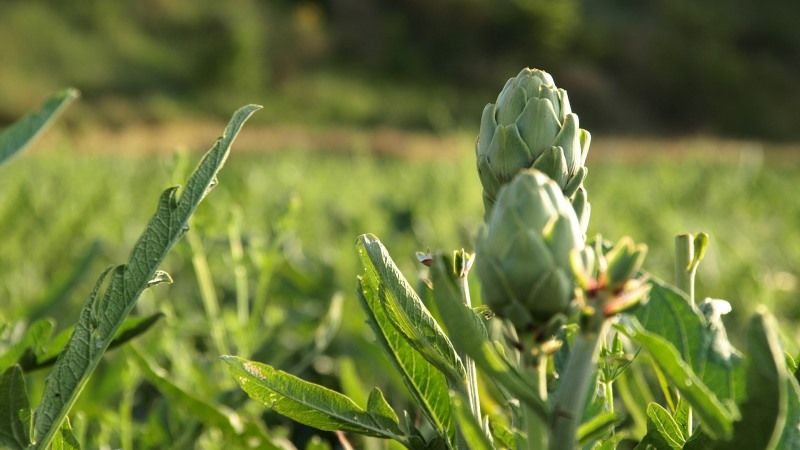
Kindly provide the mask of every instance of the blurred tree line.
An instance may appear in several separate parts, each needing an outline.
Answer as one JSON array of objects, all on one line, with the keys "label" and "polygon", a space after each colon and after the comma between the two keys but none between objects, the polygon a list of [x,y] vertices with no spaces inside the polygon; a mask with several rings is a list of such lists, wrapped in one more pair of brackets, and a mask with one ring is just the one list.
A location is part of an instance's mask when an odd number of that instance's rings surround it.
[{"label": "blurred tree line", "polygon": [[103,0],[4,0],[0,6],[0,122],[8,122],[47,92],[68,84],[80,88],[99,117],[114,123],[136,117],[158,121],[182,113],[225,116],[237,105],[247,102],[265,102],[269,111],[264,120],[363,126],[384,125],[414,128],[443,129],[462,126],[475,127],[482,105],[492,100],[504,81],[524,66],[545,67],[568,92],[585,126],[595,130],[632,133],[705,133],[778,139],[800,138],[800,26],[800,2],[793,0],[562,0],[230,0],[139,0],[135,2],[111,2]]}]

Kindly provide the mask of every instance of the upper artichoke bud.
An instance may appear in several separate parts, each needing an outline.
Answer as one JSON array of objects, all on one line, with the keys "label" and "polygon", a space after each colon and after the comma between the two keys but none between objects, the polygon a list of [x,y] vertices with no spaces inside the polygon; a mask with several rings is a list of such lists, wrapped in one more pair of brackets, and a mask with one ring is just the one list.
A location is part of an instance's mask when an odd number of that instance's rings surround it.
[{"label": "upper artichoke bud", "polygon": [[572,206],[556,183],[541,172],[532,169],[522,171],[505,187],[501,189],[495,206],[477,238],[475,268],[482,285],[483,300],[497,315],[511,320],[518,329],[525,329],[536,323],[547,321],[556,314],[565,311],[573,297],[574,281],[570,266],[570,253],[585,247],[582,230]]},{"label": "upper artichoke bud", "polygon": [[525,68],[516,77],[509,79],[494,104],[487,104],[483,111],[479,136],[476,147],[478,170],[484,191],[483,195],[487,218],[496,200],[501,186],[507,183],[522,169],[533,167],[543,172],[556,182],[567,197],[571,197],[581,185],[586,175],[585,161],[590,141],[590,134],[585,130],[579,128],[578,116],[571,112],[566,90],[556,88],[552,77],[545,71]]}]

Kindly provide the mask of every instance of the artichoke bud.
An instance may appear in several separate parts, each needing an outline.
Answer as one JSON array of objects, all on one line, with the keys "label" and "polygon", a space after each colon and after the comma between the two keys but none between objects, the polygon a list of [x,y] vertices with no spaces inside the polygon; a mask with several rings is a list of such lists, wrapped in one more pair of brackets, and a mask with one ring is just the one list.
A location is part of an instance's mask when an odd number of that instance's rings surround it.
[{"label": "artichoke bud", "polygon": [[482,299],[498,316],[510,319],[519,330],[527,330],[532,326],[546,322],[554,316],[565,311],[574,295],[574,279],[571,268],[571,254],[584,248],[583,232],[571,204],[554,181],[533,168],[521,172],[508,184],[500,190],[496,203],[477,239],[475,269],[482,285]]},{"label": "artichoke bud", "polygon": [[494,104],[487,104],[483,111],[480,130],[476,146],[477,165],[484,192],[484,199],[487,219],[501,189],[521,170],[534,167],[554,180],[568,198],[577,191],[586,175],[584,166],[590,142],[590,133],[579,128],[578,116],[572,112],[566,91],[557,88],[552,78],[546,71],[525,68],[514,78],[509,79]]},{"label": "artichoke bud", "polygon": [[634,277],[641,268],[647,252],[647,246],[643,244],[636,244],[628,237],[623,237],[606,256],[608,267],[606,273],[606,278],[607,288],[612,291],[622,288],[628,280]]}]

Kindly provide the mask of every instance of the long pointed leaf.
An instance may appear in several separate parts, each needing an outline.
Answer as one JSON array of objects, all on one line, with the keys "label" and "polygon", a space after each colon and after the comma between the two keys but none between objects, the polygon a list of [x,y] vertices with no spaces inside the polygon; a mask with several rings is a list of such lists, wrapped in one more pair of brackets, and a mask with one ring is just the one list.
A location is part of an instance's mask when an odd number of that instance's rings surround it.
[{"label": "long pointed leaf", "polygon": [[[168,252],[187,229],[189,219],[205,196],[216,183],[216,176],[229,154],[231,145],[246,120],[261,107],[254,105],[249,105],[238,110],[233,116],[222,136],[204,157],[189,179],[178,199],[177,188],[170,188],[162,194],[155,214],[133,248],[128,264],[116,267],[112,272],[108,286],[102,295],[92,295],[84,306],[72,337],[47,378],[43,399],[35,414],[35,432],[36,448],[42,449],[47,447],[119,328],[134,306],[142,292],[151,285],[160,264]],[[103,280],[102,276],[98,288]]]},{"label": "long pointed leaf", "polygon": [[383,307],[392,323],[417,351],[438,368],[454,383],[463,383],[465,376],[465,369],[451,342],[397,267],[386,249],[375,236],[366,234],[359,237],[357,241],[357,247],[364,270],[366,283],[376,283],[375,288],[379,292]]},{"label": "long pointed leaf", "polygon": [[368,317],[368,321],[376,335],[387,356],[400,373],[404,382],[415,400],[442,438],[449,442],[453,441],[455,432],[449,396],[447,381],[443,374],[412,347],[408,342],[395,328],[388,318],[380,300],[378,292],[370,285],[364,284],[364,280],[359,279],[357,294]]},{"label": "long pointed leaf", "polygon": [[364,410],[352,401],[349,397],[319,385],[311,383],[267,365],[232,356],[221,357],[229,366],[229,370],[243,390],[252,398],[277,412],[303,424],[327,431],[348,431],[370,436],[388,438],[404,442],[405,440],[397,422],[387,412],[388,406],[382,396],[371,401],[375,411]]},{"label": "long pointed leaf", "polygon": [[80,95],[76,89],[67,89],[50,96],[38,111],[28,114],[7,128],[0,132],[0,164],[27,147],[37,136],[43,132],[56,116],[68,105]]}]

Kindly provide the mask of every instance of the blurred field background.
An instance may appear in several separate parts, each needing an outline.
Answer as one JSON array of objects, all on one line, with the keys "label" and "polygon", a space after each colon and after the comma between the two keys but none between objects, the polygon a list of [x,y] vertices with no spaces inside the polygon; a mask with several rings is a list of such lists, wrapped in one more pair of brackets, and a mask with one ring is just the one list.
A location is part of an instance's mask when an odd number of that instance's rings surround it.
[{"label": "blurred field background", "polygon": [[[675,233],[707,231],[712,244],[698,274],[698,295],[729,299],[735,307],[727,322],[734,343],[753,308],[764,303],[779,317],[791,353],[798,351],[800,252],[800,147],[795,143],[800,135],[800,31],[792,21],[800,15],[800,3],[784,0],[763,2],[670,0],[648,2],[559,0],[325,1],[231,1],[146,0],[137,2],[5,0],[0,15],[0,127],[36,107],[48,93],[70,85],[81,89],[82,97],[34,148],[0,169],[0,321],[10,324],[1,337],[9,340],[35,318],[56,317],[58,330],[73,323],[100,270],[124,260],[164,188],[183,180],[238,106],[256,102],[265,106],[245,128],[215,190],[194,218],[192,232],[178,244],[164,266],[176,283],[146,291],[134,313],[164,312],[164,320],[134,344],[149,366],[125,349],[110,353],[81,398],[72,421],[87,448],[219,448],[226,439],[163,390],[158,374],[197,396],[236,409],[245,417],[261,417],[262,408],[242,402],[217,357],[220,353],[251,355],[306,378],[348,391],[358,384],[386,386],[390,400],[402,407],[403,387],[399,380],[382,378],[375,362],[380,360],[354,294],[357,267],[354,239],[367,231],[379,235],[411,281],[418,278],[417,250],[470,248],[483,213],[473,151],[481,109],[523,65],[550,70],[593,136],[587,184],[593,209],[590,231],[615,239],[627,234],[650,245],[646,268],[659,277],[672,280],[672,240]],[[269,431],[303,445],[315,433],[272,415],[264,415]],[[44,375],[35,372],[28,381],[36,402]]]}]

